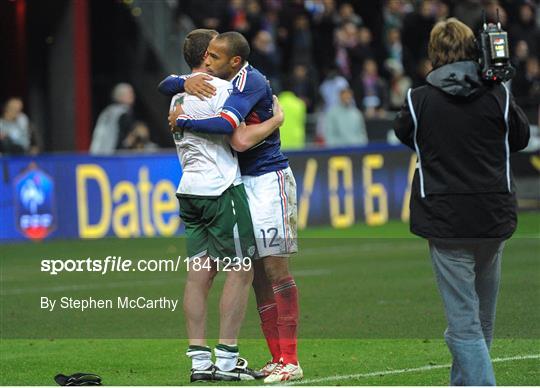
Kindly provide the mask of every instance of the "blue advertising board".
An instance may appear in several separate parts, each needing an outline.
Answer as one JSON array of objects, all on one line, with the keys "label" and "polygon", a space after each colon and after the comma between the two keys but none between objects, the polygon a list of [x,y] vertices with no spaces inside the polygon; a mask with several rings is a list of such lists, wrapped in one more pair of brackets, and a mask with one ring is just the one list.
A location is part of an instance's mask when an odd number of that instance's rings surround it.
[{"label": "blue advertising board", "polygon": [[[83,154],[50,155],[0,158],[2,165],[0,188],[0,241],[59,238],[91,238],[114,237],[127,238],[177,235],[183,233],[182,223],[178,215],[178,204],[175,194],[181,174],[178,158],[174,152],[156,154],[130,154],[100,157]],[[372,145],[360,148],[312,150],[288,152],[289,161],[297,182],[298,220],[299,230],[314,225],[328,225],[341,229],[357,223],[380,226],[393,218],[408,222],[410,185],[416,162],[415,155],[403,146]],[[518,153],[515,158],[519,169],[537,181],[539,173],[529,162],[533,156]]]},{"label": "blue advertising board", "polygon": [[[0,240],[17,240],[51,238],[99,238],[108,236],[129,237],[171,235],[181,232],[177,201],[175,193],[181,174],[176,153],[143,156],[139,155],[122,155],[107,157],[95,157],[84,155],[47,155],[36,157],[5,157],[1,159],[3,169],[0,190],[1,203]],[[37,228],[41,230],[39,234],[27,232]],[[46,220],[48,224],[47,230],[43,230]]]}]

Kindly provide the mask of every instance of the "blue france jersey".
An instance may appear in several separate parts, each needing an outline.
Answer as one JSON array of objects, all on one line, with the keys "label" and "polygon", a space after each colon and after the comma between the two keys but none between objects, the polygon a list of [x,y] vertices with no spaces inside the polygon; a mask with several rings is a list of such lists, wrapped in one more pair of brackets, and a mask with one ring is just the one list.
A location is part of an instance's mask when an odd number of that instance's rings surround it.
[{"label": "blue france jersey", "polygon": [[[243,120],[249,125],[265,121],[273,115],[272,108],[273,102],[271,89],[265,77],[256,69],[246,63],[233,79],[233,88],[229,97],[224,104],[223,109],[219,115],[210,117],[192,117],[188,115],[179,115],[176,121],[176,125],[184,130],[202,133],[231,135]],[[238,153],[239,162],[242,175],[257,176],[284,169],[288,167],[288,160],[282,153],[280,148],[279,128],[257,145],[242,153]],[[158,88],[161,93],[171,96],[184,91],[184,84],[187,76],[171,75],[162,81]]]},{"label": "blue france jersey", "polygon": [[[247,63],[231,81],[235,87],[231,95],[225,102],[221,116],[229,120],[235,128],[240,121],[245,121],[246,125],[255,124],[268,120],[273,114],[272,108],[273,104],[272,91],[267,79],[256,69]],[[266,173],[284,169],[288,167],[288,161],[281,151],[279,129],[277,129],[262,142],[248,150],[238,154],[239,163],[242,175],[260,176]]]}]

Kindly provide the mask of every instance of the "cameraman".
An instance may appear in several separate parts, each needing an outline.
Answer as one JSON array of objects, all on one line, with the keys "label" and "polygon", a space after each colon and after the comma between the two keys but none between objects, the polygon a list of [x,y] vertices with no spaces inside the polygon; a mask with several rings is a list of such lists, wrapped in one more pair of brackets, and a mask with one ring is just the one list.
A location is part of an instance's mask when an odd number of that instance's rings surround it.
[{"label": "cameraman", "polygon": [[451,377],[451,385],[495,385],[495,379],[489,351],[492,340],[501,261],[504,243],[515,231],[517,222],[515,189],[510,168],[510,153],[526,148],[529,138],[529,126],[526,117],[503,84],[484,84],[481,79],[475,38],[471,29],[454,17],[435,25],[430,34],[428,53],[434,69],[427,77],[427,85],[408,91],[406,102],[397,117],[394,126],[397,137],[417,153],[417,166],[412,184],[410,229],[414,233],[429,240],[429,247],[434,270],[445,308],[448,326],[445,332],[445,339],[453,358]]}]

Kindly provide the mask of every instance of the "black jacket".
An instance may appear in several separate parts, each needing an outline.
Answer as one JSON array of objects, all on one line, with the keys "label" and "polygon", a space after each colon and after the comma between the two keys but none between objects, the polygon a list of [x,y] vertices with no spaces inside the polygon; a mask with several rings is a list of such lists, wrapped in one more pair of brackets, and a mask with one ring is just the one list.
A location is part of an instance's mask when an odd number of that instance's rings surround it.
[{"label": "black jacket", "polygon": [[509,238],[516,228],[516,205],[515,190],[509,161],[510,153],[526,148],[529,138],[529,125],[525,114],[515,103],[509,91],[502,84],[486,85],[481,82],[477,64],[471,61],[451,63],[432,71],[427,78],[427,85],[409,91],[407,99],[395,121],[394,128],[399,139],[417,153],[418,161],[413,181],[410,207],[411,211],[411,232],[426,238]]}]

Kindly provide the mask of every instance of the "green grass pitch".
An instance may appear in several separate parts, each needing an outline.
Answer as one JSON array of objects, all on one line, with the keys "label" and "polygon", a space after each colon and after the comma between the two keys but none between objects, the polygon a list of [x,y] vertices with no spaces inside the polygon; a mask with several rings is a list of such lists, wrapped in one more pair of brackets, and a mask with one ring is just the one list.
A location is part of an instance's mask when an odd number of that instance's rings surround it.
[{"label": "green grass pitch", "polygon": [[[80,272],[50,275],[40,271],[40,260],[50,258],[74,259],[101,258],[112,255],[128,258],[169,258],[184,254],[183,238],[128,239],[106,239],[95,241],[58,241],[35,244],[13,244],[0,246],[0,385],[53,385],[53,376],[58,373],[91,372],[102,375],[105,385],[186,385],[189,380],[189,361],[184,354],[187,345],[181,311],[133,310],[54,311],[47,312],[39,308],[40,297],[107,298],[142,295],[150,298],[162,296],[181,298],[186,271],[143,273],[139,272],[99,274]],[[312,228],[301,233],[300,252],[292,261],[292,270],[299,288],[301,313],[299,351],[307,385],[447,385],[451,358],[442,338],[445,325],[442,305],[434,281],[426,242],[409,234],[407,224],[391,222],[381,227],[356,226],[349,229]],[[540,385],[540,218],[538,213],[521,213],[518,231],[506,245],[492,356],[498,385]],[[254,366],[261,366],[268,358],[252,295],[241,335],[240,352]],[[209,346],[216,344],[218,299],[224,276],[220,273],[211,292],[208,319]]]}]

